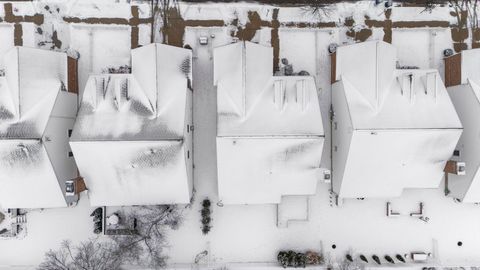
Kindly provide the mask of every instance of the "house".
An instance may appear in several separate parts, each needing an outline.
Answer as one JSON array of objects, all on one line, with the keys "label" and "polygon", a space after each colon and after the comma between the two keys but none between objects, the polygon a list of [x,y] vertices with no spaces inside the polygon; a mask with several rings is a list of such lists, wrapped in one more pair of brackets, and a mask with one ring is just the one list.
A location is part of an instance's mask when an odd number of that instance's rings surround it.
[{"label": "house", "polygon": [[294,195],[311,195],[316,193],[316,186],[321,173],[319,169],[324,141],[324,133],[318,98],[314,79],[310,76],[273,76],[273,49],[249,42],[240,42],[216,48],[214,52],[214,82],[217,92],[217,136],[216,140],[217,154],[218,189],[220,201],[225,204],[279,204],[283,196]]},{"label": "house", "polygon": [[464,128],[464,131],[455,149],[452,161],[458,163],[464,161],[466,165],[464,174],[455,172],[447,174],[449,195],[462,201],[471,203],[480,202],[480,139],[478,135],[480,130],[480,122],[479,118],[480,112],[480,49],[473,49],[471,50],[466,50],[445,59],[445,75],[448,92],[457,111]]},{"label": "house", "polygon": [[151,44],[131,51],[132,66],[132,74],[106,74],[90,76],[86,85],[70,143],[81,175],[85,181],[91,205],[102,206],[173,204],[182,204],[190,202],[193,187],[192,162],[192,91],[190,86],[192,57],[190,50],[158,44]]},{"label": "house", "polygon": [[77,94],[66,91],[69,79],[74,74],[69,74],[66,54],[57,52],[21,47],[14,47],[6,53],[4,60],[5,68],[5,77],[0,77],[0,208],[41,208],[66,207],[68,199],[64,196],[65,182],[77,177],[77,169],[68,142],[70,133],[72,129],[77,109]]},{"label": "house", "polygon": [[340,198],[355,198],[396,197],[401,195],[403,190],[409,188],[438,188],[443,176],[443,170],[454,150],[462,131],[462,125],[437,70],[403,69],[396,69],[396,49],[388,43],[372,41],[341,47],[332,56],[332,104],[333,108],[332,131],[332,190]]}]

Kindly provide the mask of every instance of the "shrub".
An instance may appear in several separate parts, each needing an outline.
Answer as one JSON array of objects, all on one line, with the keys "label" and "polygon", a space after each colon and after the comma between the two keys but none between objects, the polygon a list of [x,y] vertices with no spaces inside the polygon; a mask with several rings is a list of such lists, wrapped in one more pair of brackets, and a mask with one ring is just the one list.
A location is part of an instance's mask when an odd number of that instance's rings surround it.
[{"label": "shrub", "polygon": [[323,256],[317,252],[313,251],[308,251],[305,253],[306,257],[306,263],[310,265],[318,265],[323,263]]},{"label": "shrub", "polygon": [[301,267],[305,268],[307,264],[320,264],[321,260],[321,256],[317,254],[319,253],[308,251],[310,252],[304,253],[297,252],[290,250],[288,251],[280,251],[277,256],[277,260],[282,267],[284,268],[291,267],[296,267],[294,268]]},{"label": "shrub", "polygon": [[211,228],[211,226],[210,224],[212,219],[211,216],[211,208],[210,210],[211,203],[209,199],[207,198],[202,201],[202,207],[203,207],[200,212],[201,212],[202,234],[203,233],[204,235],[208,234]]}]

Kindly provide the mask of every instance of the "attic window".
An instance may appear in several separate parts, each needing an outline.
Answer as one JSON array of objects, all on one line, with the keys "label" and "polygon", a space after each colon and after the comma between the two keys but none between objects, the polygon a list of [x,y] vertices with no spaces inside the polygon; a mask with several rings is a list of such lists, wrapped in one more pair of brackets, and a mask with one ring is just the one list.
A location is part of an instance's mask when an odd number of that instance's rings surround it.
[{"label": "attic window", "polygon": [[69,157],[73,157],[73,152],[69,151],[68,156]]},{"label": "attic window", "polygon": [[278,80],[274,82],[274,103],[276,107],[278,110],[282,110],[284,106],[285,98],[285,85],[283,81],[282,80]]},{"label": "attic window", "polygon": [[401,93],[402,97],[404,95],[410,98],[411,101],[413,101],[414,94],[415,94],[413,90],[414,82],[415,77],[413,73],[404,73],[397,77],[397,81],[399,82],[400,86]]},{"label": "attic window", "polygon": [[458,150],[454,150],[453,155],[454,156],[458,156],[456,157],[460,156],[460,151]]},{"label": "attic window", "polygon": [[68,132],[68,137],[71,137],[72,135],[72,129],[69,129]]},{"label": "attic window", "polygon": [[301,80],[296,82],[296,101],[301,107],[303,112],[305,110],[309,101],[309,96],[307,93],[306,84],[305,80]]},{"label": "attic window", "polygon": [[432,93],[433,93],[433,96],[436,97],[437,91],[437,86],[436,73],[434,72],[430,72],[425,75],[425,94]]}]

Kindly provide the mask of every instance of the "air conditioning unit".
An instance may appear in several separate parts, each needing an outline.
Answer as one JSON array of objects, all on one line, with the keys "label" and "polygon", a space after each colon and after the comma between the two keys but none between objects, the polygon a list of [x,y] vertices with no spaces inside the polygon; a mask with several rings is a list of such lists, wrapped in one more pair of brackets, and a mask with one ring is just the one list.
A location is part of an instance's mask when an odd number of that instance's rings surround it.
[{"label": "air conditioning unit", "polygon": [[83,179],[84,178],[78,177],[77,178],[65,181],[65,195],[68,196],[74,196],[86,190],[87,190],[87,188]]},{"label": "air conditioning unit", "polygon": [[413,252],[412,251],[411,256],[413,262],[421,263],[426,262],[429,256],[429,254],[422,252]]},{"label": "air conditioning unit", "polygon": [[201,36],[200,38],[199,36],[199,41],[200,45],[207,45],[208,43],[208,37],[206,36]]},{"label": "air conditioning unit", "polygon": [[65,182],[65,195],[68,196],[74,196],[75,194],[75,187],[74,182],[73,180],[69,180]]}]

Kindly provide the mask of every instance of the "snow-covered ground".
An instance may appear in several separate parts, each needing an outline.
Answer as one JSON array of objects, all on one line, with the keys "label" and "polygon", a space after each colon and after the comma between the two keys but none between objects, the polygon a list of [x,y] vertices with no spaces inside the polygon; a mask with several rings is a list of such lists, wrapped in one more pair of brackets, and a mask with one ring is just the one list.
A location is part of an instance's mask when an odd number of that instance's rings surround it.
[{"label": "snow-covered ground", "polygon": [[[380,257],[418,251],[433,252],[434,263],[445,266],[480,265],[480,206],[469,204],[458,204],[443,195],[443,187],[429,190],[406,190],[402,197],[390,200],[394,210],[403,214],[399,217],[386,217],[386,200],[346,200],[341,207],[332,206],[328,185],[320,181],[316,195],[309,200],[309,221],[289,224],[288,228],[277,228],[276,205],[217,206],[216,155],[215,143],[216,129],[216,94],[213,85],[213,48],[231,42],[230,27],[187,27],[183,42],[193,47],[194,124],[195,198],[194,206],[185,212],[185,220],[179,230],[170,232],[168,253],[172,268],[190,268],[197,254],[207,249],[209,255],[200,262],[212,268],[227,267],[231,269],[269,267],[276,259],[277,251],[285,249],[304,251],[310,249],[322,251],[333,260],[342,261],[347,251],[369,255],[376,254]],[[90,213],[93,209],[89,205],[88,199],[84,194],[75,208],[31,211],[28,216],[28,234],[24,239],[0,241],[0,269],[33,269],[42,259],[45,251],[59,247],[62,240],[79,241],[94,237]],[[305,28],[279,27],[280,58],[288,58],[296,71],[305,70],[316,78],[326,136],[325,151],[329,148],[328,114],[330,101],[330,62],[327,46],[333,42],[340,44],[355,42],[346,35],[346,27],[326,28]],[[81,90],[90,72],[97,73],[110,66],[129,64],[130,40],[130,27],[115,25],[95,25],[71,24],[69,39],[64,41],[81,54],[79,66]],[[442,50],[453,47],[450,28],[404,28],[392,30],[392,42],[398,49],[399,64],[424,68],[436,68],[443,74]],[[185,19],[231,19],[235,5],[210,5],[183,7]],[[395,21],[452,20],[448,8],[439,8],[431,13],[421,13],[421,8],[398,8],[393,9],[391,19]],[[385,19],[383,13],[374,8],[366,12],[370,4],[340,4],[337,10],[331,12],[332,21],[343,21],[351,15],[361,25],[366,13],[371,18]],[[200,203],[206,196],[213,201],[212,230],[207,236],[202,235],[200,227]],[[247,22],[247,10],[258,10],[262,19],[271,19],[271,8],[252,4],[238,4],[239,22]],[[0,23],[0,54],[13,45],[11,24]],[[88,15],[99,16],[126,17],[125,3],[121,1],[119,9],[115,11],[102,7]],[[278,20],[286,22],[304,18],[299,9],[282,8]],[[424,203],[428,223],[409,217],[409,213],[417,211],[420,201]],[[269,45],[271,41],[270,29],[257,31],[256,41]],[[30,30],[24,27],[25,45],[35,46],[33,37],[27,37]],[[370,39],[383,39],[383,29],[375,28]],[[72,16],[83,15],[74,9],[74,1],[66,1]],[[199,36],[209,36],[209,45],[199,45]],[[322,165],[329,169],[330,161],[326,151]],[[144,37],[140,44],[147,44],[148,37]],[[81,5],[88,6],[90,0]]]},{"label": "snow-covered ground", "polygon": [[27,216],[27,236],[22,239],[12,239],[0,241],[0,269],[12,269],[13,265],[21,269],[33,269],[43,258],[45,251],[58,248],[63,240],[70,239],[73,241],[79,241],[94,237],[93,230],[93,224],[90,217],[91,209],[87,197],[83,195],[77,206],[72,208],[64,208],[40,210],[30,210]]}]

